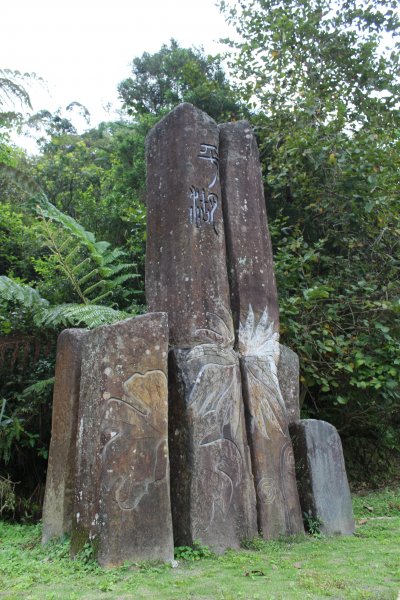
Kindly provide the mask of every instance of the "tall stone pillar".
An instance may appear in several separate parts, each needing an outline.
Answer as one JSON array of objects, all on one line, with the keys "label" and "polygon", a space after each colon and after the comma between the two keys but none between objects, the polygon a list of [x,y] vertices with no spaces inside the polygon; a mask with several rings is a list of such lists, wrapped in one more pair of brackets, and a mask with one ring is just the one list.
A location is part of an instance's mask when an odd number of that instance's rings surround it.
[{"label": "tall stone pillar", "polygon": [[239,361],[232,348],[221,348],[211,343],[191,348],[173,349],[170,354],[170,441],[171,463],[174,469],[171,483],[172,497],[172,510],[176,545],[192,544],[196,540],[200,540],[217,551],[238,547],[242,539],[250,539],[257,534],[256,506],[249,448],[247,443],[244,418]]},{"label": "tall stone pillar", "polygon": [[45,494],[42,519],[43,525],[41,542],[45,543],[51,539],[59,537],[70,532],[72,525],[75,471],[77,424],[81,370],[82,344],[88,331],[80,329],[66,329],[59,335],[57,343],[55,378],[53,398],[52,431],[48,462]]},{"label": "tall stone pillar", "polygon": [[147,189],[148,225],[146,267],[146,292],[150,310],[168,311],[170,331],[170,445],[172,473],[172,503],[175,543],[189,544],[198,539],[218,551],[239,545],[241,539],[255,536],[257,529],[253,480],[250,468],[238,361],[233,351],[234,338],[226,260],[225,239],[219,170],[219,131],[215,122],[204,113],[189,104],[181,104],[154,127],[147,139]]},{"label": "tall stone pillar", "polygon": [[258,524],[265,538],[304,532],[296,483],[293,452],[288,426],[288,417],[278,378],[279,346],[279,313],[277,292],[273,268],[272,250],[268,228],[259,157],[256,141],[247,121],[220,125],[220,169],[229,272],[236,339],[236,347],[240,356],[248,434],[257,496]]},{"label": "tall stone pillar", "polygon": [[189,347],[201,343],[216,343],[220,345],[230,345],[233,341],[233,331],[226,264],[225,239],[219,175],[219,134],[217,125],[210,117],[190,104],[185,103],[178,106],[158,123],[150,132],[147,141],[147,238],[146,261],[146,297],[150,311],[164,311],[168,313],[170,333],[170,345],[174,347]]},{"label": "tall stone pillar", "polygon": [[237,346],[239,342],[239,333],[240,325],[245,323],[249,313],[250,305],[257,322],[266,310],[274,332],[279,331],[279,305],[273,265],[272,247],[268,227],[258,147],[248,121],[220,124],[220,168],[223,206],[228,259],[231,300]]},{"label": "tall stone pillar", "polygon": [[173,556],[173,544],[169,484],[167,373],[168,333],[167,315],[163,313],[152,313],[92,330],[86,336],[82,353],[82,368],[78,427],[74,519],[71,543],[71,554],[79,552],[87,541],[95,546],[97,559],[102,566],[119,565],[126,561],[141,561],[150,559],[171,560]]}]

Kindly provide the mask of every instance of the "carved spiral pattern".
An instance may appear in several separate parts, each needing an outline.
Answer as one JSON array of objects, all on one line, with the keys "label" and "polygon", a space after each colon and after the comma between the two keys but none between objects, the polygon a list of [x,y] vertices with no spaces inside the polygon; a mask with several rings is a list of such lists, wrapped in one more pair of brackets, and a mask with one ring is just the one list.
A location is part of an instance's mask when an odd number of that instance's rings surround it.
[{"label": "carved spiral pattern", "polygon": [[258,484],[258,494],[261,500],[267,504],[273,504],[275,500],[277,495],[277,491],[276,484],[272,478],[262,478]]}]

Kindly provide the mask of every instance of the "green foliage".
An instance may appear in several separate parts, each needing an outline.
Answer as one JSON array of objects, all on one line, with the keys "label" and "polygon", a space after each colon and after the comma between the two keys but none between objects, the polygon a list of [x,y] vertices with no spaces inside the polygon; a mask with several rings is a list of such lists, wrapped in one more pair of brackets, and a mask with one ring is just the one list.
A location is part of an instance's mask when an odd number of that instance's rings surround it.
[{"label": "green foliage", "polygon": [[[139,276],[131,270],[133,265],[125,261],[126,253],[120,248],[112,249],[109,242],[98,242],[95,236],[70,216],[63,213],[51,204],[29,174],[13,167],[3,166],[2,175],[12,181],[29,197],[35,194],[33,204],[21,197],[20,208],[25,212],[13,211],[8,203],[0,204],[0,213],[6,217],[0,226],[16,235],[10,248],[4,245],[4,267],[11,276],[15,271],[18,275],[31,274],[34,278],[33,285],[29,285],[19,278],[0,275],[0,331],[10,337],[17,336],[10,355],[5,337],[2,350],[6,360],[0,367],[1,371],[0,467],[14,481],[21,482],[16,491],[16,504],[12,514],[20,518],[36,517],[40,514],[43,491],[43,479],[50,435],[55,333],[68,326],[94,327],[127,318],[138,310],[128,283]],[[46,330],[54,346],[39,361],[34,356],[27,360],[30,344],[37,346]],[[24,247],[24,233],[28,242],[32,233],[41,242],[33,246],[36,256],[28,256],[29,269],[25,263],[27,259],[26,253],[13,251]],[[116,309],[119,305],[127,310]]]},{"label": "green foliage", "polygon": [[[12,514],[14,513],[16,505],[16,500],[15,489],[16,483],[12,481],[9,477],[4,477],[0,476],[0,518],[3,518],[7,513]],[[3,420],[0,417],[0,427]]]},{"label": "green foliage", "polygon": [[[119,248],[111,250],[108,242],[96,242],[94,234],[86,231],[76,220],[60,211],[45,199],[41,197],[36,209],[42,224],[42,233],[45,243],[55,258],[55,265],[63,274],[69,282],[75,294],[82,304],[98,304],[119,292],[119,302],[129,295],[122,289],[122,285],[129,279],[138,278],[137,273],[127,272],[133,265],[120,261],[126,254]],[[57,227],[51,225],[56,223]]]},{"label": "green foliage", "polygon": [[188,561],[196,561],[200,560],[204,558],[209,558],[213,556],[213,554],[209,548],[205,546],[199,541],[195,541],[192,546],[181,546],[175,547],[174,552],[175,559],[180,560],[180,559]]},{"label": "green foliage", "polygon": [[400,295],[399,264],[400,200],[398,185],[400,113],[397,100],[400,91],[398,41],[400,26],[395,3],[388,0],[369,2],[314,0],[281,2],[277,0],[234,2],[224,8],[241,36],[241,40],[234,44],[233,68],[242,85],[242,94],[253,107],[251,119],[258,135],[273,242],[280,303],[282,340],[298,352],[301,359],[303,415],[326,419],[337,426],[342,437],[352,474],[358,478],[375,463],[377,472],[399,448],[400,362]]},{"label": "green foliage", "polygon": [[303,512],[303,520],[306,531],[312,536],[317,537],[321,534],[320,529],[323,523],[319,518],[314,516],[308,512]]},{"label": "green foliage", "polygon": [[[96,236],[122,248],[127,254],[127,260],[136,263],[138,273],[143,277],[144,267],[145,229],[145,210],[143,206],[145,178],[145,164],[144,157],[145,137],[155,118],[143,118],[139,123],[132,125],[122,123],[104,124],[81,135],[60,133],[53,135],[49,141],[43,143],[41,156],[36,160],[35,171],[47,198],[64,214],[72,217],[79,222],[82,227],[96,232]],[[134,288],[139,301],[144,301],[143,286],[142,279],[137,279]]]},{"label": "green foliage", "polygon": [[238,115],[241,111],[237,95],[229,82],[221,65],[221,57],[206,55],[202,50],[181,48],[175,40],[171,40],[170,46],[165,45],[155,54],[144,53],[141,58],[135,58],[132,63],[132,70],[133,76],[119,83],[118,90],[128,114],[141,115],[151,114],[160,115],[170,110],[181,102],[189,102],[206,112],[218,121],[227,120]]}]

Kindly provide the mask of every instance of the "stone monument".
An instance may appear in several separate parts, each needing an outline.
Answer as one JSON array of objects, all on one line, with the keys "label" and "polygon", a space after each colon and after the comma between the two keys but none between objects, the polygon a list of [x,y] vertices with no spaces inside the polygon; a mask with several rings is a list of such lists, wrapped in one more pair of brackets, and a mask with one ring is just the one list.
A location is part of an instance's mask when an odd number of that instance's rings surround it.
[{"label": "stone monument", "polygon": [[168,329],[166,313],[150,313],[145,315],[96,329],[87,334],[83,347],[79,414],[78,419],[77,452],[74,515],[71,543],[72,554],[79,552],[87,541],[95,544],[97,560],[104,566],[118,565],[127,560],[142,560],[151,559],[172,560],[173,546],[169,485],[167,375]]},{"label": "stone monument", "polygon": [[224,220],[219,172],[219,130],[217,124],[204,113],[189,104],[181,104],[158,123],[149,134],[147,142],[148,171],[147,180],[148,230],[146,268],[146,292],[149,309],[167,311],[170,327],[170,444],[172,476],[171,488],[175,543],[179,545],[192,544],[197,538],[217,551],[239,546],[241,539],[253,537],[257,533],[256,505],[249,449],[247,444],[239,362],[233,349],[234,339],[226,258]]},{"label": "stone monument", "polygon": [[320,531],[326,535],[340,534],[347,535],[354,533],[355,529],[355,524],[352,511],[351,497],[347,479],[340,438],[335,427],[325,421],[310,419],[306,419],[290,424],[290,430],[294,446],[301,504],[303,511],[313,519],[318,519],[320,523]]},{"label": "stone monument", "polygon": [[219,125],[195,107],[185,102],[174,109],[150,131],[147,141],[147,219],[146,290],[149,314],[92,330],[67,330],[59,337],[54,398],[53,427],[43,518],[43,542],[72,530],[71,553],[75,556],[89,541],[101,566],[151,559],[172,560],[174,545],[188,545],[197,540],[220,552],[260,533],[267,539],[304,532],[302,510],[321,520],[324,533],[352,533],[354,523],[340,440],[335,429],[327,423],[300,419],[299,394],[299,362],[295,352],[279,344],[279,309],[257,144],[247,121]]}]

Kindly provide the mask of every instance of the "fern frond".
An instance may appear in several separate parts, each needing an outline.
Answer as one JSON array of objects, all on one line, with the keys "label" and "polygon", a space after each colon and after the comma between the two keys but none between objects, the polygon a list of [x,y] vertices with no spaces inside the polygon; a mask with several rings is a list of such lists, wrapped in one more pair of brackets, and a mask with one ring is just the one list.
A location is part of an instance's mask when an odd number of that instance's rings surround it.
[{"label": "fern frond", "polygon": [[45,380],[40,380],[29,386],[24,389],[21,395],[25,398],[33,394],[40,394],[48,389],[54,385],[55,378],[54,376]]},{"label": "fern frond", "polygon": [[96,268],[94,269],[93,269],[78,280],[78,284],[81,286],[91,279],[92,278],[98,275],[98,269]]},{"label": "fern frond", "polygon": [[110,290],[107,291],[101,294],[93,299],[92,302],[93,305],[97,305],[101,303],[105,298],[109,297],[114,293]]},{"label": "fern frond", "polygon": [[139,277],[139,274],[133,273],[127,273],[129,274],[124,274],[119,276],[112,280],[112,287],[116,287],[120,285],[126,281],[130,279],[133,279]]},{"label": "fern frond", "polygon": [[57,328],[61,325],[65,327],[70,326],[84,326],[89,328],[93,328],[105,324],[109,324],[133,316],[123,311],[119,311],[109,307],[100,305],[64,304],[43,309],[36,315],[35,322],[37,326],[43,326]]},{"label": "fern frond", "polygon": [[97,290],[100,286],[104,287],[107,286],[107,282],[104,279],[97,282],[85,289],[84,290],[84,294],[87,298],[94,290]]},{"label": "fern frond", "polygon": [[84,260],[77,264],[73,266],[71,266],[71,270],[74,275],[77,276],[82,270],[85,266],[90,265],[91,260],[90,257],[86,257]]},{"label": "fern frond", "polygon": [[[79,252],[80,248],[80,247],[77,243],[72,249],[65,257],[65,260],[68,264],[74,256]],[[61,254],[62,252],[65,247],[63,244],[62,246],[58,246],[58,249]]]},{"label": "fern frond", "polygon": [[128,269],[132,269],[132,268],[134,265],[127,263],[123,263],[121,264],[113,265],[109,267],[111,277],[116,275],[122,271]]},{"label": "fern frond", "polygon": [[48,306],[48,301],[41,297],[38,291],[28,285],[20,284],[5,276],[0,276],[0,298],[8,302],[11,301],[16,301],[26,308],[31,309],[37,306]]},{"label": "fern frond", "polygon": [[119,248],[115,248],[104,256],[104,265],[108,265],[109,263],[114,261],[118,259],[123,256],[126,256],[127,253]]}]

